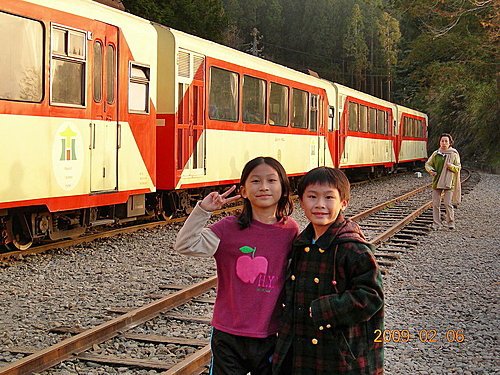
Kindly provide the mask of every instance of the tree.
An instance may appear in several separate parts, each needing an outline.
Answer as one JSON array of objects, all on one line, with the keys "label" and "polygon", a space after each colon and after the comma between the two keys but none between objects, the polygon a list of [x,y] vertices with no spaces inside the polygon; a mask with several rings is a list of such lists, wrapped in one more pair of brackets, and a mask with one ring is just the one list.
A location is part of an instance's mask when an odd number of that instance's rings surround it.
[{"label": "tree", "polygon": [[463,156],[464,162],[476,161],[500,166],[500,153],[497,146],[500,141],[498,129],[498,116],[496,59],[498,55],[498,43],[491,43],[498,33],[498,4],[488,0],[451,0],[446,2],[429,0],[401,0],[396,2],[402,11],[405,20],[417,26],[408,40],[408,52],[403,61],[403,67],[415,85],[410,98],[406,96],[409,105],[415,106],[429,114],[430,120],[430,149],[436,145],[439,134],[444,131],[452,133],[456,139],[456,145]]},{"label": "tree", "polygon": [[344,50],[346,53],[346,57],[350,59],[350,72],[355,88],[361,89],[364,78],[363,74],[368,65],[368,48],[365,41],[363,20],[360,8],[357,3],[353,8],[352,14],[344,40]]},{"label": "tree", "polygon": [[221,0],[122,0],[126,10],[136,15],[167,26],[214,41],[222,41],[224,33],[229,24]]},{"label": "tree", "polygon": [[398,58],[398,52],[397,47],[400,41],[401,35],[399,28],[399,22],[386,12],[383,11],[382,18],[377,21],[377,25],[379,40],[381,47],[382,59],[386,69],[387,79],[387,100],[391,100],[392,74],[393,67],[397,64]]}]

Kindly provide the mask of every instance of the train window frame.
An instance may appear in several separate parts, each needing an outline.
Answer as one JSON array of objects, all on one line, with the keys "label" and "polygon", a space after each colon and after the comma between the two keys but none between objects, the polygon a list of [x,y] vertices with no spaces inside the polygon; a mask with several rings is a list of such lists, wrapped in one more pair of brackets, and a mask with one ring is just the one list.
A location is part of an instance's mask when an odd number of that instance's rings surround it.
[{"label": "train window frame", "polygon": [[[150,114],[150,104],[151,70],[149,65],[133,61],[129,61],[128,93],[127,103],[128,109],[128,113],[141,114]],[[143,91],[137,93],[144,96],[136,100],[130,101],[136,97],[132,95],[133,91],[133,87],[143,88]],[[132,108],[131,104],[142,102],[143,106],[139,110],[139,106]],[[142,72],[142,75],[138,74],[134,75],[134,71]]]},{"label": "train window frame", "polygon": [[[267,116],[266,110],[267,108],[267,82],[263,79],[252,76],[251,75],[243,74],[241,81],[242,82],[241,89],[241,100],[242,122],[252,124],[260,124],[265,125]],[[245,81],[248,80],[248,82],[257,81],[259,86],[257,89],[260,93],[260,97],[257,97],[255,102],[257,106],[251,105],[252,103],[246,101],[247,95]],[[255,96],[251,97],[255,99]]]},{"label": "train window frame", "polygon": [[[51,23],[50,30],[51,30],[50,41],[50,87],[49,104],[55,106],[78,108],[86,108],[87,104],[88,76],[87,78],[88,61],[87,31],[70,27],[56,23]],[[74,81],[80,83],[79,103],[66,101],[59,98],[54,98],[57,92],[54,84],[58,76],[59,63],[68,64],[72,64],[66,66],[75,68],[79,66],[80,70],[75,72],[79,73],[80,77]],[[71,35],[81,35],[84,39],[83,47],[81,54],[69,52],[71,49]],[[64,32],[64,51],[59,50],[54,50],[54,38],[57,32]],[[75,86],[67,81],[68,77],[61,77],[61,86],[67,89]],[[77,94],[75,89],[72,94]]]},{"label": "train window frame", "polygon": [[[1,46],[3,53],[18,57],[16,62],[9,65],[14,68],[8,69],[7,63],[4,59],[5,66],[0,65],[1,70],[3,75],[10,78],[7,80],[3,80],[2,83],[6,89],[5,93],[0,92],[0,100],[4,100],[21,102],[40,103],[44,100],[45,95],[44,91],[45,71],[45,53],[46,31],[45,25],[39,20],[25,17],[15,14],[0,11],[0,16],[10,18],[12,22],[18,21],[23,23],[19,25],[25,33],[14,33],[7,38],[8,43]],[[21,56],[18,50],[20,45],[17,41],[16,37],[24,37],[27,32],[31,36],[30,40],[37,39],[28,51],[33,53],[30,57],[30,61],[25,64],[30,67],[25,69],[24,64],[20,64],[23,60],[27,60],[25,55]],[[23,81],[26,86],[25,89],[19,89],[19,91],[12,95],[13,90],[19,88]],[[29,92],[28,87],[31,88],[35,87],[35,92]],[[16,52],[12,53],[6,51],[8,47]],[[18,69],[21,67],[25,70],[22,72]],[[29,31],[28,27],[35,27]],[[3,90],[1,83],[0,90]],[[31,68],[35,64],[35,69]],[[33,76],[29,78],[29,73]],[[18,80],[16,76],[20,76]]]},{"label": "train window frame", "polygon": [[[308,128],[308,112],[309,106],[309,92],[307,91],[296,88],[291,88],[291,96],[292,108],[291,115],[294,117],[291,121],[291,125],[293,128],[306,129]],[[304,120],[298,125],[297,124],[296,119],[300,119]],[[306,103],[300,103],[305,99]],[[296,91],[300,96],[295,95]],[[298,98],[300,100],[295,100]]]},{"label": "train window frame", "polygon": [[[268,119],[268,123],[273,126],[287,127],[289,122],[289,110],[290,90],[288,86],[280,84],[276,82],[271,81],[269,84],[269,97],[268,101],[269,105],[268,113],[269,113]],[[273,88],[277,88],[275,87],[280,87],[279,96],[279,103],[274,103],[272,99],[273,99]],[[285,120],[281,121],[277,122],[277,120]],[[284,99],[282,93],[284,93]]]},{"label": "train window frame", "polygon": [[[240,109],[239,107],[240,93],[240,75],[236,72],[216,66],[210,66],[210,70],[209,87],[208,97],[209,119],[211,120],[231,122],[238,122]],[[235,89],[235,93],[229,93],[234,96],[232,98],[233,103],[234,116],[219,116],[219,106],[222,102],[217,101],[217,103],[213,103],[215,92],[213,91],[214,83],[214,71],[218,71],[227,73],[230,75],[229,77],[234,77],[237,80],[233,83],[231,78],[230,79],[230,83]],[[231,105],[226,109],[231,110]],[[218,99],[224,99],[223,97]],[[229,114],[233,115],[233,113]]]}]

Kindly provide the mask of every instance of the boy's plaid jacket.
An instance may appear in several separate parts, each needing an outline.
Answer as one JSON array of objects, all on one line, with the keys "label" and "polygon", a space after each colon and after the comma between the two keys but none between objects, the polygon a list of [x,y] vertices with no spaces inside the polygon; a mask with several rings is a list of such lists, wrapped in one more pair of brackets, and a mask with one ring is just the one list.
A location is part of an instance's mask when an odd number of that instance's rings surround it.
[{"label": "boy's plaid jacket", "polygon": [[314,230],[311,224],[304,230],[294,242],[291,263],[286,282],[284,312],[282,324],[273,361],[273,374],[285,374],[284,358],[292,353],[292,374],[383,374],[383,342],[374,342],[377,337],[376,330],[383,332],[383,308],[384,300],[381,275],[373,255],[373,247],[365,241],[364,237],[356,223],[344,218],[341,213],[334,224],[312,245]]}]

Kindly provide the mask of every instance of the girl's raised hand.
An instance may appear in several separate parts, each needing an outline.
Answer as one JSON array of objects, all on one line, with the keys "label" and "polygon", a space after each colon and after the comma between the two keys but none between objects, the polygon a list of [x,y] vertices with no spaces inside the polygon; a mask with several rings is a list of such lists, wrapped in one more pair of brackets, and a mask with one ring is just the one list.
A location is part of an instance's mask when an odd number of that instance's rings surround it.
[{"label": "girl's raised hand", "polygon": [[222,194],[220,194],[217,192],[211,192],[201,201],[200,206],[203,210],[211,212],[220,209],[225,205],[234,201],[240,199],[241,195],[236,195],[228,198],[226,197],[236,189],[236,185],[234,185]]}]

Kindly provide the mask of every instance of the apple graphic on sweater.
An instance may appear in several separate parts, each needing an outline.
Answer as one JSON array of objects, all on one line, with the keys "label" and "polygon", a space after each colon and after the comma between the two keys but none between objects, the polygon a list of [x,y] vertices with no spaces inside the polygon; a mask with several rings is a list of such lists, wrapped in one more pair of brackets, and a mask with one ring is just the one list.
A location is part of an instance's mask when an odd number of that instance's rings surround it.
[{"label": "apple graphic on sweater", "polygon": [[249,255],[243,255],[238,258],[236,264],[236,274],[243,282],[252,284],[260,274],[267,274],[268,264],[268,260],[264,257],[259,256],[255,256],[256,249],[249,246],[244,246],[239,249],[242,253]]}]

